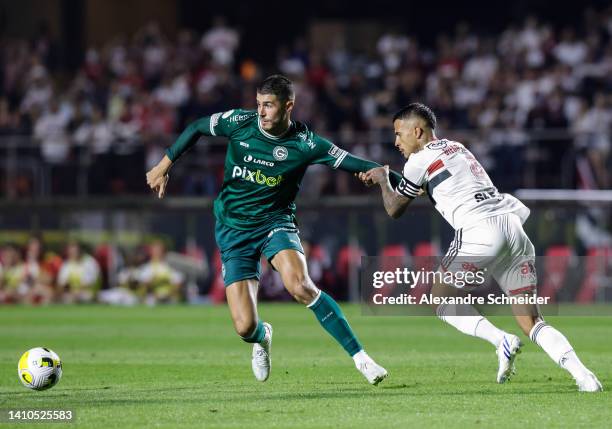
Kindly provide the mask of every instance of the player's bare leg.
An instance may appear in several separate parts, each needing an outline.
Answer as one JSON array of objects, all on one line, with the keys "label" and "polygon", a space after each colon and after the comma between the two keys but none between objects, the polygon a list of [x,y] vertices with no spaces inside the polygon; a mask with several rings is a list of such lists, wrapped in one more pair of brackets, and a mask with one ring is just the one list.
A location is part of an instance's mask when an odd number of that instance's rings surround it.
[{"label": "player's bare leg", "polygon": [[[472,305],[463,305],[433,304],[432,307],[438,318],[454,327],[461,332],[465,334],[483,339],[489,342],[496,347],[499,364],[497,376],[497,383],[505,383],[515,373],[514,362],[517,354],[519,354],[522,344],[519,338],[496,327],[486,318],[482,315]],[[441,283],[437,283],[432,286],[431,293],[433,297],[454,297],[462,295],[464,293],[457,288]]]},{"label": "player's bare leg", "polygon": [[252,362],[252,369],[255,376],[258,381],[266,381],[269,376],[271,368],[271,360],[272,328],[270,324],[260,321],[257,312],[257,301],[258,281],[254,279],[248,279],[233,283],[226,288],[226,294],[227,300],[235,330],[240,337],[246,342],[253,343]]},{"label": "player's bare leg", "polygon": [[311,309],[324,329],[338,342],[353,359],[357,368],[366,378],[372,384],[376,385],[387,376],[387,371],[372,360],[367,354],[356,337],[337,303],[328,295],[317,288],[309,277],[305,258],[303,254],[295,250],[285,249],[276,254],[272,259],[271,263],[280,274],[286,288],[296,300]]},{"label": "player's bare leg", "polygon": [[589,392],[598,392],[604,389],[597,378],[579,359],[570,343],[562,333],[545,322],[541,314],[537,305],[525,304],[513,304],[512,308],[516,321],[525,334],[535,343],[541,347],[550,357],[553,361],[572,375],[575,380],[580,391]]}]

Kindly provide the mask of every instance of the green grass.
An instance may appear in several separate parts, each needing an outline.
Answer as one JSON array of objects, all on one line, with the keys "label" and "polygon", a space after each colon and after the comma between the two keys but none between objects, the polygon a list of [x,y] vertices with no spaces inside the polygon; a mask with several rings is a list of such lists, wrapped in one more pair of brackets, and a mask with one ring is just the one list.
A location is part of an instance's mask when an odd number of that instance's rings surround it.
[{"label": "green grass", "polygon": [[[250,347],[234,335],[226,307],[186,307],[124,308],[96,307],[0,308],[0,409],[74,409],[77,415],[75,424],[10,425],[0,423],[0,427],[54,427],[102,428],[139,427],[222,428],[455,427],[608,427],[612,418],[611,394],[578,394],[572,379],[528,340],[517,362],[518,374],[508,385],[495,384],[497,361],[493,348],[483,341],[462,335],[433,317],[363,317],[358,306],[344,306],[346,313],[369,353],[389,370],[391,376],[377,388],[368,385],[341,349],[322,331],[310,311],[297,305],[261,305],[260,314],[274,325],[273,372],[267,383],[256,383],[250,371]],[[603,317],[553,317],[547,319],[567,335],[585,364],[595,371],[606,388],[612,383],[612,319]],[[23,351],[35,346],[49,346],[63,359],[64,375],[60,383],[50,391],[34,392],[21,386],[16,373],[17,360]],[[493,319],[500,327],[517,331],[510,317]]]}]

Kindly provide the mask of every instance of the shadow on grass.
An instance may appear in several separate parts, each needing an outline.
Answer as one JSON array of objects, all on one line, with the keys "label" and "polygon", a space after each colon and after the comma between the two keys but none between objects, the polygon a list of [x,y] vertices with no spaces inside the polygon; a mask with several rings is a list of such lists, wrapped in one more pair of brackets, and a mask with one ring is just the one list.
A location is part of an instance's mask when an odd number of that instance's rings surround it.
[{"label": "shadow on grass", "polygon": [[92,387],[88,388],[82,387],[72,387],[68,389],[59,389],[40,391],[36,391],[28,389],[20,389],[13,391],[0,391],[0,395],[6,394],[7,395],[33,395],[58,396],[71,396],[71,392],[85,392],[89,391],[92,392],[103,391],[112,389],[112,386],[106,386],[102,387]]},{"label": "shadow on grass", "polygon": [[210,400],[219,403],[236,403],[236,401],[259,403],[283,401],[315,401],[335,399],[350,399],[369,398],[373,399],[423,397],[469,397],[480,398],[484,395],[498,397],[521,395],[531,397],[543,395],[569,395],[578,393],[574,387],[565,383],[552,383],[543,387],[541,383],[523,384],[518,390],[516,385],[501,386],[493,384],[485,387],[471,386],[467,392],[464,386],[455,390],[442,389],[417,382],[413,384],[387,384],[376,387],[366,386],[351,388],[337,386],[308,391],[295,391],[296,385],[270,386],[282,391],[268,392],[258,388],[246,390],[243,385],[232,388],[222,388],[207,386],[189,386],[166,388],[157,387],[130,389],[123,386],[115,389],[110,386],[91,388],[72,388],[68,390],[37,392],[28,391],[0,392],[10,397],[16,395],[26,402],[28,394],[33,401],[41,399],[57,399],[64,406],[77,407],[98,407],[134,405],[203,404]]}]

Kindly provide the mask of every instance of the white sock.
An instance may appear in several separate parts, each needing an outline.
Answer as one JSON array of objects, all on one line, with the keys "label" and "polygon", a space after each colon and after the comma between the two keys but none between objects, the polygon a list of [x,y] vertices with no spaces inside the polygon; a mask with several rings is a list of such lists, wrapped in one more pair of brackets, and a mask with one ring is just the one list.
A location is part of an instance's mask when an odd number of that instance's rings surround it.
[{"label": "white sock", "polygon": [[477,337],[486,340],[496,347],[502,342],[504,337],[507,333],[494,326],[491,322],[483,316],[479,314],[473,306],[463,305],[460,308],[456,306],[447,304],[440,304],[436,311],[436,315],[443,321],[453,326],[461,332],[468,335]]},{"label": "white sock", "polygon": [[591,372],[584,365],[580,360],[573,350],[563,355],[560,361],[560,366],[570,372],[575,379],[579,379],[585,376]]},{"label": "white sock", "polygon": [[529,335],[532,341],[541,347],[550,357],[557,364],[568,371],[576,379],[580,379],[586,375],[589,371],[578,358],[571,345],[563,334],[542,320],[534,325]]},{"label": "white sock", "polygon": [[480,320],[477,322],[476,327],[474,331],[474,336],[475,336],[488,341],[497,348],[502,343],[504,336],[508,334],[495,326],[487,319],[483,316],[480,316]]},{"label": "white sock", "polygon": [[372,360],[366,352],[362,349],[354,355],[352,357],[354,361],[356,366],[359,367],[362,363],[366,363],[372,361]]}]

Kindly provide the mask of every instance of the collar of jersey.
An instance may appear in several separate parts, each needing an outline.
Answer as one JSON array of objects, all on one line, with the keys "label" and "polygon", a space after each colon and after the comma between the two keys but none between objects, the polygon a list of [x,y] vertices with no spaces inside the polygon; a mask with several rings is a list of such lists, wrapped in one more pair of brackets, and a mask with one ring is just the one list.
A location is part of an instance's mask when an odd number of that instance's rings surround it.
[{"label": "collar of jersey", "polygon": [[292,129],[294,125],[293,121],[290,122],[290,125],[286,131],[282,134],[278,136],[275,136],[267,132],[262,128],[260,123],[260,119],[258,118],[257,123],[258,121],[258,127],[260,132],[266,137],[273,140],[279,140],[286,136],[291,130]]}]

